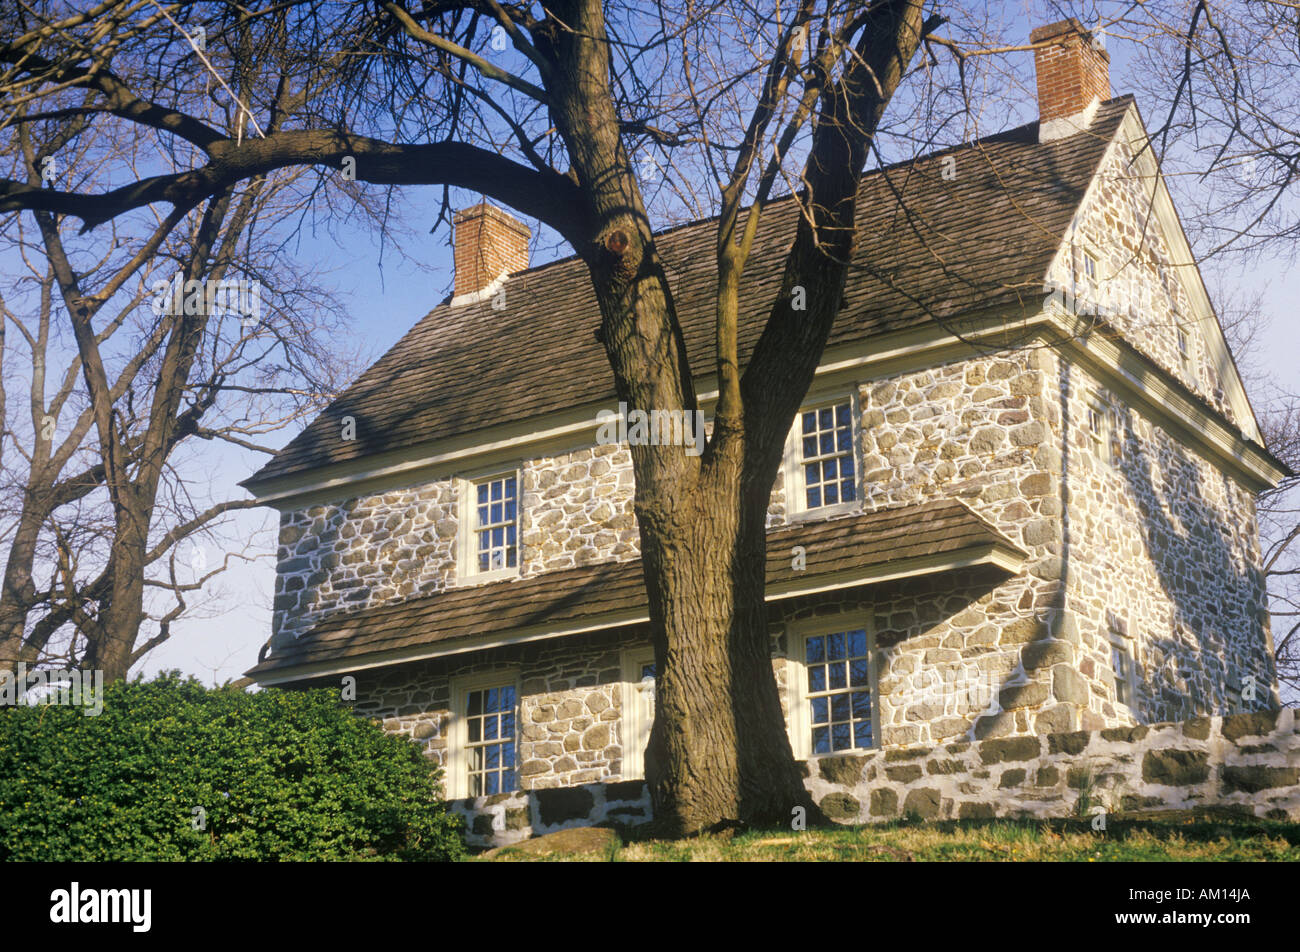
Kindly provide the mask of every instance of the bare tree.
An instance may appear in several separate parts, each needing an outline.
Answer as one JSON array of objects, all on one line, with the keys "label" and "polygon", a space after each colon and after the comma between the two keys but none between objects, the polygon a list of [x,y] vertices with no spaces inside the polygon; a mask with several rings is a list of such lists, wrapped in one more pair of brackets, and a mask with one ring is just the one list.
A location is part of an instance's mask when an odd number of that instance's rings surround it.
[{"label": "bare tree", "polygon": [[[1295,379],[1269,380],[1258,359],[1266,319],[1260,289],[1243,288],[1241,275],[1267,263],[1295,263],[1300,223],[1300,6],[1288,0],[1262,0],[1253,3],[1172,5],[1158,4],[1133,9],[1115,28],[1136,41],[1139,63],[1133,80],[1153,111],[1154,137],[1195,251],[1218,287],[1219,317],[1260,413],[1260,425],[1271,450],[1294,471],[1300,470],[1300,390]],[[1300,483],[1294,474],[1259,498],[1258,511],[1279,681],[1293,698],[1300,695]]]},{"label": "bare tree", "polygon": [[[339,316],[339,305],[275,253],[274,244],[254,231],[296,208],[290,173],[271,183],[262,176],[208,201],[201,211],[112,223],[104,239],[77,236],[65,216],[37,211],[35,235],[14,218],[0,237],[0,254],[24,266],[0,298],[0,319],[13,336],[0,344],[6,371],[0,390],[0,458],[7,502],[0,524],[8,549],[0,598],[0,654],[7,662],[59,660],[102,668],[110,680],[121,678],[145,653],[163,642],[199,592],[235,558],[253,557],[246,541],[208,566],[202,540],[216,541],[226,515],[255,505],[249,498],[213,499],[187,472],[184,448],[209,443],[269,454],[262,438],[317,408],[349,367],[330,322]],[[111,160],[140,162],[139,151],[114,139],[111,129],[93,126],[84,115],[54,116],[33,123],[19,106],[7,155],[13,169],[39,185],[45,157],[57,154],[67,173],[87,184]],[[14,407],[7,391],[20,374],[15,358],[25,349],[29,358],[25,414],[11,422],[4,411]],[[186,292],[188,280],[205,289],[196,299]],[[189,544],[191,558],[177,557],[182,543]],[[257,314],[239,309],[255,298]],[[264,287],[268,314],[259,313]]]}]

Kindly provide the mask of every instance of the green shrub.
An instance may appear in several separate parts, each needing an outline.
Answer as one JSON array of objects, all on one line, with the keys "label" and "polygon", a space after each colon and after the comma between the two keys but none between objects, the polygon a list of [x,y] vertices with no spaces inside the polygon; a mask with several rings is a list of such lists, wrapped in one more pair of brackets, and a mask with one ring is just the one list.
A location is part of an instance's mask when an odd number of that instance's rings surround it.
[{"label": "green shrub", "polygon": [[56,706],[0,707],[0,860],[258,860],[457,859],[464,854],[460,818],[444,812],[438,785],[440,772],[408,739],[389,736],[340,705],[333,691],[264,691],[251,695],[235,689],[209,689],[174,672],[149,682],[137,681],[108,686],[101,715],[85,717],[81,708]]}]

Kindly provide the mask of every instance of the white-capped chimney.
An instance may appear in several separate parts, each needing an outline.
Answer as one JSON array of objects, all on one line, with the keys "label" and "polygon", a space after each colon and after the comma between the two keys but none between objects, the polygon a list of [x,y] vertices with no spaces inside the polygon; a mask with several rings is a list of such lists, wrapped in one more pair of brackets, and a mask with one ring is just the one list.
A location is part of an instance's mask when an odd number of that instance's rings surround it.
[{"label": "white-capped chimney", "polygon": [[1090,124],[1099,103],[1110,98],[1109,56],[1099,35],[1086,30],[1074,17],[1034,29],[1029,38],[1035,46],[1035,61],[1039,110],[1039,140],[1047,141],[1074,134]]},{"label": "white-capped chimney", "polygon": [[496,287],[504,276],[528,269],[530,229],[507,212],[484,201],[469,208],[456,212],[453,217],[454,283],[453,304],[476,300]]}]

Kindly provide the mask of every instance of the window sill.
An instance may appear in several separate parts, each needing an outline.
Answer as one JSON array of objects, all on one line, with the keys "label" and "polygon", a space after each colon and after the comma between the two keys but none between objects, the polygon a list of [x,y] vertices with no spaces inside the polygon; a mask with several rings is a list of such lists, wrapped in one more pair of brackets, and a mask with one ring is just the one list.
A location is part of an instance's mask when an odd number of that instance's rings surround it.
[{"label": "window sill", "polygon": [[787,521],[790,523],[818,521],[851,514],[858,514],[862,512],[861,506],[858,501],[843,503],[787,513]]},{"label": "window sill", "polygon": [[458,574],[454,583],[454,587],[469,587],[492,582],[522,577],[518,567],[481,573],[467,574]]}]

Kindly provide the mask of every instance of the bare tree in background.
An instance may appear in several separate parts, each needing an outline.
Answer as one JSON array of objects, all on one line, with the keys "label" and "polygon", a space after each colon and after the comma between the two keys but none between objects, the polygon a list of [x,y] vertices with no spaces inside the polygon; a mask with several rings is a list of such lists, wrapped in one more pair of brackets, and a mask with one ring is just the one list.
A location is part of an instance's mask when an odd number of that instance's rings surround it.
[{"label": "bare tree in background", "polygon": [[[1269,380],[1259,363],[1260,334],[1267,320],[1258,289],[1242,289],[1242,276],[1266,262],[1295,264],[1300,236],[1300,13],[1300,5],[1288,0],[1261,0],[1249,3],[1154,4],[1134,9],[1111,29],[1137,42],[1138,67],[1132,70],[1171,189],[1178,196],[1181,215],[1196,253],[1218,285],[1219,317],[1251,391],[1269,449],[1295,472],[1300,470],[1300,382],[1296,378]],[[1258,512],[1279,680],[1292,699],[1300,699],[1300,479],[1293,475],[1259,497]]]},{"label": "bare tree in background", "polygon": [[[0,253],[17,274],[1,292],[0,475],[4,489],[0,534],[7,545],[0,601],[0,659],[34,664],[55,661],[103,669],[108,680],[121,679],[140,658],[170,637],[173,624],[232,559],[253,557],[248,539],[225,553],[221,530],[229,514],[255,505],[249,498],[215,499],[203,479],[202,443],[271,454],[262,438],[315,410],[350,371],[335,325],[341,311],[311,277],[297,273],[269,237],[276,222],[299,205],[292,173],[259,178],[209,199],[200,210],[127,217],[94,236],[77,236],[73,219],[38,210],[33,231],[15,217],[0,233]],[[20,105],[11,120],[5,157],[12,172],[37,187],[55,155],[63,177],[91,187],[111,162],[141,165],[153,159],[150,144],[116,136],[107,124],[94,125],[76,106],[39,118]],[[198,299],[185,293],[184,281],[197,281],[206,290]],[[205,292],[237,277],[226,295]],[[259,303],[256,315],[239,311],[252,300]],[[13,387],[25,375],[26,393]]]}]

